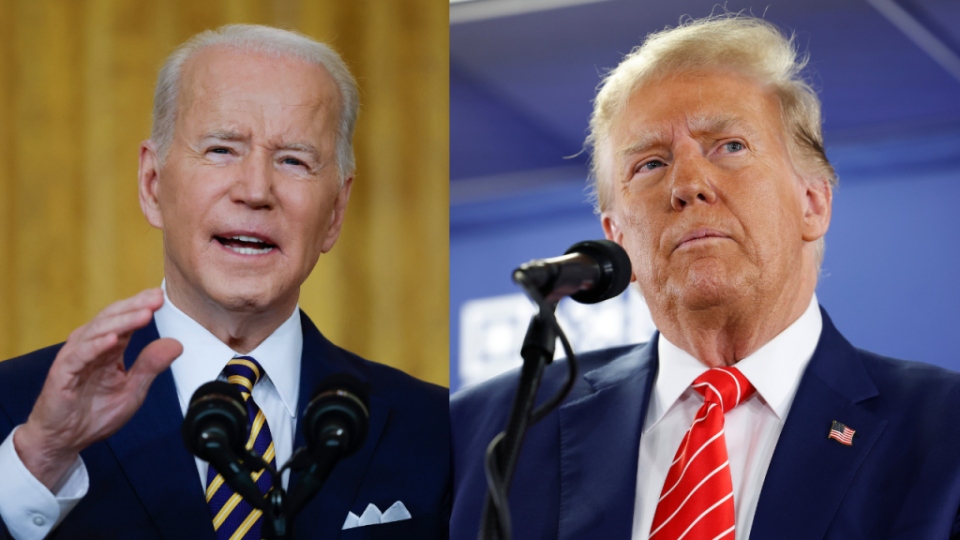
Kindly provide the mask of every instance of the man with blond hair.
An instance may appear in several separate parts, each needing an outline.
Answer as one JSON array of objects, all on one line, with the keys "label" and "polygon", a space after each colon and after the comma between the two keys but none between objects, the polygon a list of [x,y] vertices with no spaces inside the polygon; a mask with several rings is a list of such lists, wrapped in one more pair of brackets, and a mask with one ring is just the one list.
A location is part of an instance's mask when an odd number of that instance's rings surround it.
[{"label": "man with blond hair", "polygon": [[[529,429],[509,493],[514,539],[620,538],[678,540],[949,538],[960,533],[960,429],[951,412],[960,399],[960,374],[923,364],[892,359],[854,348],[842,337],[814,295],[837,179],[824,151],[818,98],[801,76],[806,60],[776,27],[758,18],[723,14],[650,35],[606,77],[596,99],[587,142],[592,151],[592,182],[605,235],[625,247],[633,267],[632,279],[644,297],[659,331],[649,343],[585,354],[579,358],[581,375],[563,405]],[[503,426],[518,377],[512,373],[453,396],[451,410],[455,478],[451,538],[476,539],[486,490],[483,449]],[[550,396],[563,384],[566,367],[548,369],[539,395]]]},{"label": "man with blond hair", "polygon": [[[160,72],[155,95],[153,133],[140,147],[139,200],[148,223],[163,231],[165,279],[161,287],[115,303],[70,335],[66,342],[0,364],[0,538],[197,538],[260,539],[264,515],[239,496],[208,463],[186,452],[180,429],[192,395],[202,384],[219,378],[236,386],[247,407],[247,444],[278,470],[305,441],[302,415],[316,385],[333,374],[348,374],[369,390],[369,429],[362,447],[338,463],[320,493],[296,516],[296,538],[445,538],[449,500],[448,399],[446,389],[421,382],[394,369],[362,359],[328,342],[298,307],[299,290],[321,255],[332,249],[339,236],[354,177],[353,133],[359,106],[357,85],[342,59],[329,47],[294,32],[259,26],[233,25],[196,35],[173,52]],[[253,475],[262,494],[271,489],[270,475],[260,470]],[[288,489],[298,478],[286,472],[281,484]]]}]

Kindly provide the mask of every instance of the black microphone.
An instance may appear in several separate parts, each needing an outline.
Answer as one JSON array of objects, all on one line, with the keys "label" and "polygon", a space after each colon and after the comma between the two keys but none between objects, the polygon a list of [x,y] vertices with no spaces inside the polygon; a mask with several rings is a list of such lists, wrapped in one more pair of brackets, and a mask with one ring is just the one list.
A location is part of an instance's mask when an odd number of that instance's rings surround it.
[{"label": "black microphone", "polygon": [[319,492],[333,468],[339,460],[357,452],[366,440],[369,427],[369,392],[366,386],[354,376],[344,373],[339,373],[327,377],[315,387],[303,418],[303,432],[306,443],[306,453],[311,462],[301,475],[296,485],[291,491],[287,509],[291,515],[299,512],[308,501]]},{"label": "black microphone", "polygon": [[327,377],[315,387],[304,416],[304,436],[309,453],[315,456],[334,448],[338,449],[340,457],[346,457],[356,452],[363,444],[367,436],[369,419],[369,390],[355,377],[345,373],[338,373]]},{"label": "black microphone", "polygon": [[623,292],[630,283],[632,268],[628,255],[617,243],[607,240],[590,240],[576,243],[567,250],[564,256],[547,259],[534,260],[522,265],[514,271],[514,281],[519,283],[524,280],[535,287],[547,302],[556,302],[567,296],[578,302],[586,304],[598,303],[616,296]]},{"label": "black microphone", "polygon": [[223,381],[212,381],[201,386],[192,396],[181,430],[185,446],[192,454],[208,462],[224,478],[224,482],[256,508],[261,509],[265,506],[264,496],[252,479],[250,469],[243,464],[240,457],[248,457],[246,449],[248,411],[241,394],[233,385]]}]

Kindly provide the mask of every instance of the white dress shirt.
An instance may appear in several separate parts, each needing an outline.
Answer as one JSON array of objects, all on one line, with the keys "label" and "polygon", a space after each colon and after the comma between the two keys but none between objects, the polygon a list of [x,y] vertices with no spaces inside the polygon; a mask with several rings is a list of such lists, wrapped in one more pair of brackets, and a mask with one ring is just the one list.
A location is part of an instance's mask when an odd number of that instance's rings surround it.
[{"label": "white dress shirt", "polygon": [[[12,445],[15,429],[0,445],[0,478],[4,479],[0,494],[0,516],[15,540],[39,540],[47,535],[88,492],[89,480],[85,466],[79,457],[58,486],[51,492],[26,469]],[[300,368],[303,342],[298,306],[289,318],[255,349],[245,355],[255,358],[266,372],[252,391],[252,398],[265,415],[274,443],[278,467],[286,462],[293,450],[293,440],[296,426]],[[199,386],[211,380],[222,379],[221,371],[236,353],[207,330],[176,307],[167,296],[164,282],[164,304],[154,315],[159,336],[177,339],[185,349],[171,367],[182,413],[186,413],[190,398]],[[201,486],[205,489],[208,463],[195,457]],[[283,475],[283,486],[288,486],[289,470]]]},{"label": "white dress shirt", "polygon": [[[736,540],[746,540],[749,536],[762,485],[778,439],[791,406],[803,373],[818,343],[822,328],[822,319],[815,294],[807,308],[796,321],[754,353],[735,365],[757,390],[753,396],[725,415],[725,436],[732,479],[736,520]],[[648,538],[659,498],[668,472],[682,439],[705,399],[689,386],[708,368],[691,355],[671,343],[661,334],[658,341],[659,369],[652,391],[640,443],[632,540],[643,540]]]}]

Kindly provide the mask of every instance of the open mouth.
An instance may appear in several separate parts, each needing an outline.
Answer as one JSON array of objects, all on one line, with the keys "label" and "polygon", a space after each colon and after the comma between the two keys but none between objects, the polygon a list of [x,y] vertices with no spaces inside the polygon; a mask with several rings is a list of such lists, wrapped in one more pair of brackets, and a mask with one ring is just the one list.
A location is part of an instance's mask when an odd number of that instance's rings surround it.
[{"label": "open mouth", "polygon": [[252,255],[266,254],[276,248],[276,246],[254,237],[248,236],[238,235],[229,237],[214,236],[215,239],[222,245],[239,254]]}]

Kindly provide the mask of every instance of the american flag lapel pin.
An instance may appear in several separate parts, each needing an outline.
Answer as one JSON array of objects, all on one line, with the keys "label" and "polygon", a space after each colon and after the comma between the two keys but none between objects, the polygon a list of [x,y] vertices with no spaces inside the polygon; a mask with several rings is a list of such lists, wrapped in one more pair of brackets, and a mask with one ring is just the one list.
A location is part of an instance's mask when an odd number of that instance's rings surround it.
[{"label": "american flag lapel pin", "polygon": [[856,434],[855,430],[852,429],[842,423],[835,421],[833,421],[827,438],[836,440],[842,444],[850,446],[853,438]]}]

